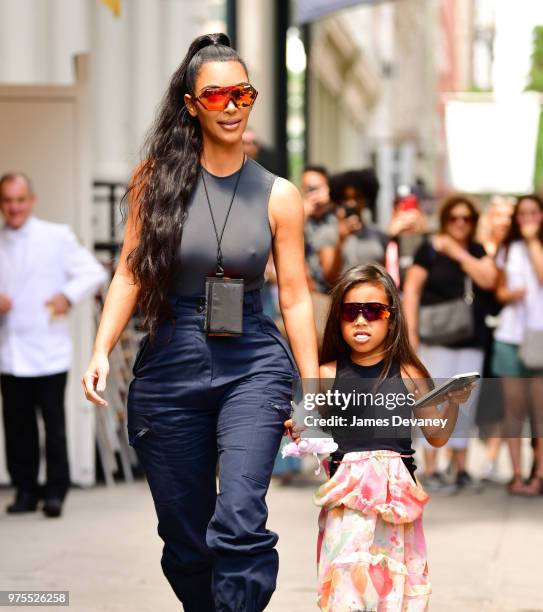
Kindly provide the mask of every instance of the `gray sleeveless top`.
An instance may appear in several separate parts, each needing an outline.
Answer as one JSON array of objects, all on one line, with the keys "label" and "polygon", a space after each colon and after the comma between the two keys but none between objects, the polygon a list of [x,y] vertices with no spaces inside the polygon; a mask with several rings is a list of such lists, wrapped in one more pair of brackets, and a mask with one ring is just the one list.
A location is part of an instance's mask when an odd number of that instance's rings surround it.
[{"label": "gray sleeveless top", "polygon": [[[221,243],[225,276],[245,279],[245,291],[260,289],[264,282],[264,273],[270,250],[272,236],[268,218],[268,202],[272,186],[276,177],[252,159],[246,160]],[[184,225],[181,242],[176,255],[176,269],[172,293],[184,296],[200,296],[204,295],[205,277],[215,274],[217,258],[217,241],[200,173],[188,206],[188,215]],[[218,177],[202,168],[219,237],[221,232],[239,171],[225,177]]]}]

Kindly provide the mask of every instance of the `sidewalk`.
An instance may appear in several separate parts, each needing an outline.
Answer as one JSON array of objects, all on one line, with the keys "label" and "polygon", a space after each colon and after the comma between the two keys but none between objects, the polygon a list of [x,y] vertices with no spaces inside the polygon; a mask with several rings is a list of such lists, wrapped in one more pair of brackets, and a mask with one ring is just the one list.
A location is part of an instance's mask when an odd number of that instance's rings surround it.
[{"label": "sidewalk", "polygon": [[[0,589],[53,589],[70,591],[70,610],[81,612],[108,611],[167,612],[181,609],[161,573],[160,565],[161,543],[156,533],[156,520],[150,494],[144,481],[129,485],[121,484],[109,489],[72,490],[65,506],[65,515],[59,520],[45,519],[41,513],[15,517],[6,515],[3,508],[11,499],[11,490],[0,490]],[[541,574],[541,552],[543,548],[543,497],[528,499],[509,497],[501,486],[490,485],[481,493],[466,493],[451,497],[434,497],[428,502],[425,520],[433,592],[430,609],[437,612],[543,612],[543,594]],[[315,486],[283,487],[273,484],[268,498],[270,513],[269,526],[280,534],[279,550],[281,562],[277,590],[268,609],[272,612],[308,612],[317,610],[314,597],[316,528],[317,509],[312,505],[311,496]],[[60,610],[65,608],[48,607],[41,610]]]}]

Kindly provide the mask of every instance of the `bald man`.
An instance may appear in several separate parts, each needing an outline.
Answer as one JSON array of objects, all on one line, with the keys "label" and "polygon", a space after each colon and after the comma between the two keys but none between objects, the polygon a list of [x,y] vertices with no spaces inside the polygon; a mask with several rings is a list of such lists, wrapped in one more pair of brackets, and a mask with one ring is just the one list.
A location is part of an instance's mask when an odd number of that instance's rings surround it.
[{"label": "bald man", "polygon": [[23,173],[11,173],[0,177],[0,212],[4,220],[0,233],[0,375],[7,467],[16,495],[14,502],[7,507],[7,513],[14,514],[35,511],[40,497],[38,479],[40,455],[37,413],[38,406],[44,421],[47,474],[43,510],[47,517],[59,517],[70,482],[65,430],[64,397],[67,375],[72,359],[72,347],[67,316],[73,305],[95,290],[106,278],[105,271],[93,255],[80,245],[69,226],[47,222],[32,215],[36,200],[30,180]]}]

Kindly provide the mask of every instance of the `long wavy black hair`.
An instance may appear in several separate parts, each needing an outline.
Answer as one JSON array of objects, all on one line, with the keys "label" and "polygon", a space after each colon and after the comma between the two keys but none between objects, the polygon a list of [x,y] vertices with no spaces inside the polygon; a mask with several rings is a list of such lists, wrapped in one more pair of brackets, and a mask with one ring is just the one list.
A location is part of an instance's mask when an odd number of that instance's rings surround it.
[{"label": "long wavy black hair", "polygon": [[345,272],[334,287],[331,293],[331,304],[325,328],[320,358],[321,364],[336,360],[341,356],[348,356],[351,352],[351,348],[343,338],[341,327],[340,310],[347,292],[352,288],[360,284],[368,284],[380,286],[385,290],[392,312],[389,321],[389,330],[384,343],[384,365],[378,383],[386,378],[394,361],[399,362],[400,366],[411,365],[418,369],[424,377],[430,379],[430,374],[424,365],[417,356],[409,343],[407,326],[400,296],[394,281],[382,266],[375,264],[368,264],[354,267]]},{"label": "long wavy black hair", "polygon": [[139,243],[128,256],[127,264],[139,289],[139,304],[143,317],[143,327],[153,336],[160,321],[171,317],[172,313],[168,298],[174,275],[176,254],[182,237],[183,226],[187,216],[187,205],[196,184],[203,143],[201,127],[198,118],[190,115],[184,101],[185,94],[195,95],[194,86],[201,67],[208,62],[238,61],[247,73],[247,67],[236,51],[230,45],[230,40],[224,33],[201,35],[192,42],[184,59],[173,75],[142,149],[142,162],[135,173],[123,199],[125,216],[128,196],[132,191],[138,206],[138,218],[141,229]]}]

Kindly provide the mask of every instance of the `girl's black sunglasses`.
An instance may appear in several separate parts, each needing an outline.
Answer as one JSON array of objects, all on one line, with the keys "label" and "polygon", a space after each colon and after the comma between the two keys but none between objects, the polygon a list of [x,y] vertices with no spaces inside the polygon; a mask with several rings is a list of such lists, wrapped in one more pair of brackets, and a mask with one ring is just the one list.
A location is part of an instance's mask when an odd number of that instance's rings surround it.
[{"label": "girl's black sunglasses", "polygon": [[388,305],[376,302],[359,303],[355,302],[346,302],[341,305],[340,310],[340,314],[341,320],[353,323],[361,313],[366,321],[371,322],[378,320],[388,319],[393,311],[393,307]]}]

